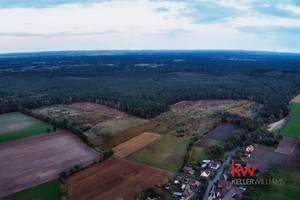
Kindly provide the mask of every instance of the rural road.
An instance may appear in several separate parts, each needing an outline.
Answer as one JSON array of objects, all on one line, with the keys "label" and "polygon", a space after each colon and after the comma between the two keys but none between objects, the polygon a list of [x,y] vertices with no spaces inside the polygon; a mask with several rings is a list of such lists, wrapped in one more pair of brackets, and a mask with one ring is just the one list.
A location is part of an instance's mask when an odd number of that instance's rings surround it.
[{"label": "rural road", "polygon": [[230,161],[233,154],[238,150],[239,146],[238,146],[233,150],[232,151],[228,157],[222,165],[218,171],[216,175],[212,181],[210,181],[203,198],[205,200],[207,200],[209,193],[214,183],[216,183],[219,179],[223,172],[225,166],[229,164]]}]

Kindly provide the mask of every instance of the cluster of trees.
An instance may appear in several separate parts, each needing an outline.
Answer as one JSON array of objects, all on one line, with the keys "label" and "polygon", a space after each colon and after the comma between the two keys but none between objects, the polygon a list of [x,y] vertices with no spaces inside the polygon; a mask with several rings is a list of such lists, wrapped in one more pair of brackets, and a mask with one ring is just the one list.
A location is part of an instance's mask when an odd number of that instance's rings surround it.
[{"label": "cluster of trees", "polygon": [[265,125],[261,119],[253,119],[240,116],[235,114],[231,114],[227,112],[223,112],[225,113],[218,113],[217,112],[216,117],[221,119],[222,122],[227,123],[233,123],[239,126],[239,129],[233,131],[229,138],[227,139],[225,143],[225,147],[224,147],[226,151],[234,149],[237,146],[246,146],[255,143],[268,146],[277,146],[279,143],[280,138],[281,140],[281,136],[277,135],[273,132],[268,131],[267,127]]},{"label": "cluster of trees", "polygon": [[208,146],[207,151],[208,157],[212,159],[221,159],[221,158],[224,154],[225,152],[223,147],[219,145],[213,145],[209,147]]},{"label": "cluster of trees", "polygon": [[[299,91],[300,82],[299,78],[300,72],[296,67],[300,60],[300,56],[294,55],[284,55],[243,52],[213,52],[189,51],[161,52],[124,52],[120,55],[105,56],[98,52],[99,56],[88,56],[88,53],[82,53],[77,56],[66,54],[57,55],[47,54],[38,54],[34,56],[13,57],[1,58],[0,70],[11,68],[21,70],[17,72],[0,72],[0,113],[15,111],[20,107],[32,108],[61,103],[69,104],[73,102],[88,101],[99,103],[143,118],[150,118],[168,110],[171,104],[184,100],[202,99],[206,100],[217,99],[246,99],[255,101],[264,105],[259,114],[267,123],[283,117],[287,115],[289,99]],[[160,67],[153,67],[138,65],[140,63],[160,64]],[[26,66],[36,66],[31,71]],[[185,62],[173,62],[180,59]]]},{"label": "cluster of trees", "polygon": [[[56,131],[56,127],[58,127],[62,129],[67,129],[74,133],[85,143],[91,147],[94,148],[94,144],[89,140],[87,136],[78,126],[74,124],[69,122],[67,119],[59,120],[45,116],[40,114],[36,114],[32,112],[32,111],[28,109],[23,107],[19,107],[18,110],[20,112],[29,116],[31,116],[40,120],[41,121],[52,124],[54,127],[53,126],[53,131]],[[48,130],[47,131],[48,133]],[[49,131],[50,133],[50,130]]]}]

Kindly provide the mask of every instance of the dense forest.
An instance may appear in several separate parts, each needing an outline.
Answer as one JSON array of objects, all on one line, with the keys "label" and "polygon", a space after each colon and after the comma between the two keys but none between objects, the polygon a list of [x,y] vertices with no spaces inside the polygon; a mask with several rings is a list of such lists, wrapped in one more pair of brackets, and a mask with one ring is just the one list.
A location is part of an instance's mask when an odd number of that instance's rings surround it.
[{"label": "dense forest", "polygon": [[267,123],[287,115],[289,100],[300,91],[300,54],[235,51],[86,51],[80,52],[50,52],[26,54],[12,54],[0,55],[0,113],[14,111],[21,107],[31,108],[60,103],[68,104],[73,102],[90,101],[103,104],[143,118],[150,118],[169,109],[169,105],[183,100],[206,99],[243,99],[252,100],[264,105],[259,114]]}]

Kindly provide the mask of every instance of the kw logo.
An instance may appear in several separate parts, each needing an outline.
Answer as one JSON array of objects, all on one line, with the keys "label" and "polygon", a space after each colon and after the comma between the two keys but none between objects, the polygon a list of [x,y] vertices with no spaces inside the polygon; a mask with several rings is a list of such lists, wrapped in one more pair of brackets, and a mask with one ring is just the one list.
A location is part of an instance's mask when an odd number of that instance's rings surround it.
[{"label": "kw logo", "polygon": [[256,168],[256,165],[254,165],[253,170],[252,168],[252,172],[249,166],[247,164],[245,171],[241,165],[240,165],[236,167],[235,166],[234,162],[236,161],[232,160],[232,177],[236,176],[235,175],[235,172],[238,176],[239,177],[241,176],[239,172],[239,168],[240,170],[241,171],[243,176],[246,176],[247,171],[249,171],[249,173],[252,177],[253,175],[253,174]]}]

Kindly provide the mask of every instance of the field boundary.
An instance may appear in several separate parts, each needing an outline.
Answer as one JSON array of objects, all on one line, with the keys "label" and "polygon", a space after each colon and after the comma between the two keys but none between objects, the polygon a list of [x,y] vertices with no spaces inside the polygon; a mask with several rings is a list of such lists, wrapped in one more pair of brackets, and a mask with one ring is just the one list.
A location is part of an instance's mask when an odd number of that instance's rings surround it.
[{"label": "field boundary", "polygon": [[143,148],[156,141],[161,139],[163,137],[162,135],[150,132],[145,132],[128,140],[118,145],[111,149],[114,151],[114,155],[119,157],[123,158],[127,157],[131,155],[137,151]]}]

